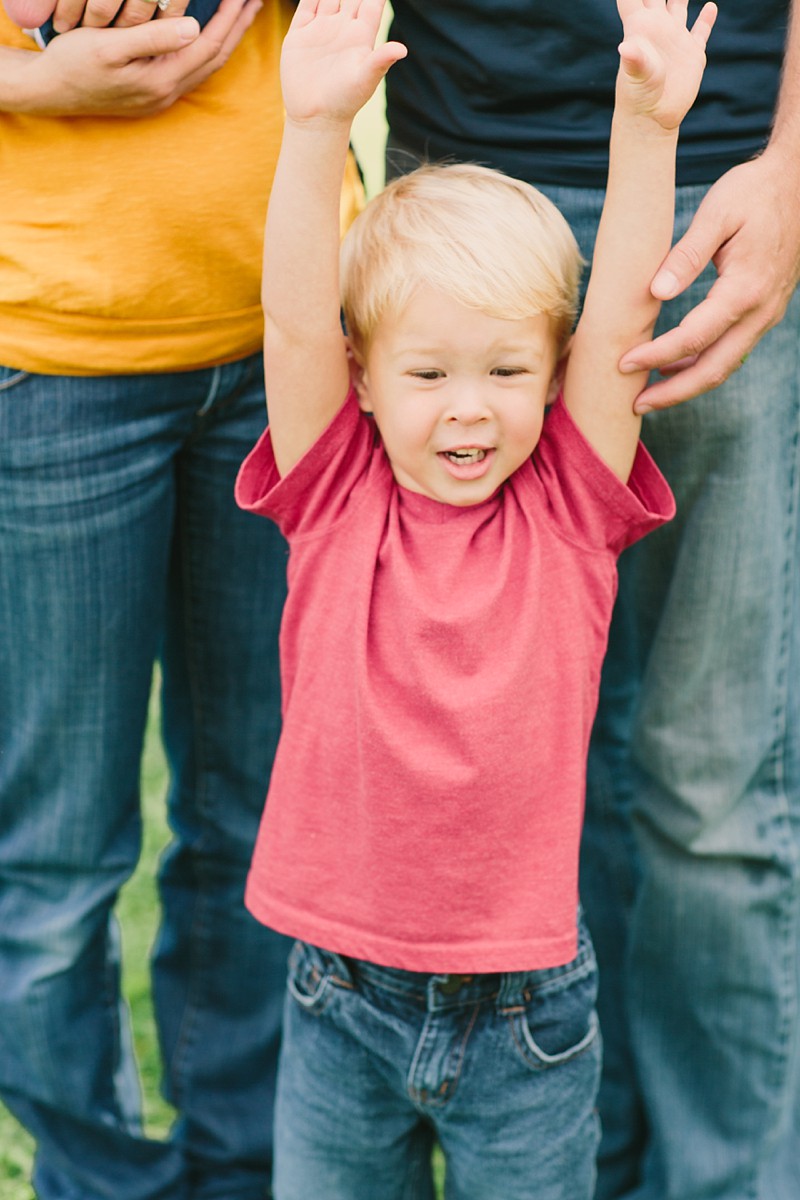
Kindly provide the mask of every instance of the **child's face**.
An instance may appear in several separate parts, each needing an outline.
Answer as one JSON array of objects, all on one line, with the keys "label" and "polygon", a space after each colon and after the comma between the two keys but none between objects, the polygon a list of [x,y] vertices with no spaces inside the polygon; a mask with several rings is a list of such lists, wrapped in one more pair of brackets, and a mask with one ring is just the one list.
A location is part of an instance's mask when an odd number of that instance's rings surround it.
[{"label": "child's face", "polygon": [[467,507],[487,499],[531,454],[540,437],[549,388],[558,359],[551,319],[541,314],[518,320],[499,319],[467,307],[426,285],[419,288],[403,311],[379,324],[368,350],[358,388],[360,407],[373,413],[396,479],[401,486],[448,504]]}]

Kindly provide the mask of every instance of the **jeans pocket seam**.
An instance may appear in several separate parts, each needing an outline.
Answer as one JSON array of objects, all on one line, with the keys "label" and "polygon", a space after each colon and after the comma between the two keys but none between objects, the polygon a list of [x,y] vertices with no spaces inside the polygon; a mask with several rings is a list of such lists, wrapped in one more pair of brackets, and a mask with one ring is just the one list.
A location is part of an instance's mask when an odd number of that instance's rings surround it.
[{"label": "jeans pocket seam", "polygon": [[3,378],[0,373],[0,392],[10,391],[14,387],[29,377],[30,372],[22,370],[10,374],[7,378]]},{"label": "jeans pocket seam", "polygon": [[565,1050],[556,1054],[548,1054],[539,1047],[529,1028],[526,1012],[519,1011],[507,1015],[512,1037],[515,1047],[527,1065],[537,1071],[550,1069],[566,1063],[578,1057],[587,1051],[596,1040],[599,1030],[599,1022],[596,1012],[591,1012],[587,1031],[577,1043]]},{"label": "jeans pocket seam", "polygon": [[302,1010],[313,1015],[322,1012],[327,1005],[332,992],[337,989],[332,984],[333,970],[325,966],[312,965],[305,957],[305,951],[300,943],[297,943],[290,959],[287,980],[287,989],[292,998]]}]

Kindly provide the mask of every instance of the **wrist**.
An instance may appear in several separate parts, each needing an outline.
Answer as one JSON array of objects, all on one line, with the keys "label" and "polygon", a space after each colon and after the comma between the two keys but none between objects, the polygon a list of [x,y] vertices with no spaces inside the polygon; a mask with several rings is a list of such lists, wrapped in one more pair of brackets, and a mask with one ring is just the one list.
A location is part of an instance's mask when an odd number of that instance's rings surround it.
[{"label": "wrist", "polygon": [[753,161],[761,163],[762,168],[772,172],[780,179],[782,188],[787,195],[797,190],[800,185],[800,147],[796,132],[785,127],[781,130],[776,129],[762,153]]},{"label": "wrist", "polygon": [[685,111],[665,102],[660,94],[654,95],[631,80],[621,67],[616,80],[614,115],[631,122],[631,128],[635,129],[644,136],[651,134],[664,135],[677,139]]},{"label": "wrist", "polygon": [[284,124],[284,134],[288,131],[290,135],[309,139],[318,138],[344,140],[349,144],[350,136],[353,122],[352,118],[326,114],[322,114],[301,118],[291,116],[286,114]]},{"label": "wrist", "polygon": [[663,124],[652,114],[640,112],[632,103],[618,103],[615,106],[612,122],[612,131],[640,141],[644,144],[654,144],[674,148],[677,144],[681,124]]},{"label": "wrist", "polygon": [[42,70],[43,54],[40,50],[3,47],[0,62],[0,111],[36,115],[49,115],[52,101],[51,90],[47,85],[46,72]]}]

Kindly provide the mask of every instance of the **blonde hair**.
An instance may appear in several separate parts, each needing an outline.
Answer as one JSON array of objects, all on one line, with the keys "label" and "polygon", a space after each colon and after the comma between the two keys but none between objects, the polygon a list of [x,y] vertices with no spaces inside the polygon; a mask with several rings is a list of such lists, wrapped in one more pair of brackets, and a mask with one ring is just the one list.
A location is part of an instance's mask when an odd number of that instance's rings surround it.
[{"label": "blonde hair", "polygon": [[393,181],[359,214],[343,241],[341,259],[341,299],[347,330],[357,350],[366,350],[378,324],[390,314],[400,312],[423,282],[457,301],[495,317],[514,320],[542,313],[552,318],[559,348],[567,341],[574,321],[582,260],[573,233],[556,206],[532,186],[485,167],[470,164],[427,165]]}]

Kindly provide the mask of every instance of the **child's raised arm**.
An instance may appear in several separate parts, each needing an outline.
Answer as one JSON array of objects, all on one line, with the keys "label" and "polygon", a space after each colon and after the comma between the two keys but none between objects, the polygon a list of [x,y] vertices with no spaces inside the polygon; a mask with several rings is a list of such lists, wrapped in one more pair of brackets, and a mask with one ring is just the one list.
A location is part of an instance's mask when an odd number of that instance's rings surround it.
[{"label": "child's raised arm", "polygon": [[301,0],[283,46],[280,72],[287,119],[266,222],[262,300],[264,309],[266,387],[272,444],[278,471],[284,476],[318,438],[344,401],[349,383],[345,343],[340,324],[339,279],[339,198],[353,117],[373,93],[391,64],[406,54],[397,42],[373,48],[385,0]]},{"label": "child's raised arm", "polygon": [[564,380],[564,401],[588,440],[619,477],[627,481],[633,462],[642,419],[633,412],[633,402],[646,383],[646,373],[622,374],[617,364],[628,349],[649,339],[660,307],[650,293],[650,282],[671,244],[674,211],[675,159],[679,125],[695,99],[704,72],[706,43],[716,17],[716,5],[706,3],[691,30],[687,26],[687,0],[616,0],[624,29],[611,134],[608,184],[583,312],[575,333]]}]

